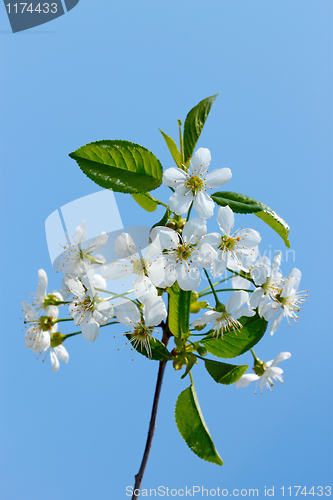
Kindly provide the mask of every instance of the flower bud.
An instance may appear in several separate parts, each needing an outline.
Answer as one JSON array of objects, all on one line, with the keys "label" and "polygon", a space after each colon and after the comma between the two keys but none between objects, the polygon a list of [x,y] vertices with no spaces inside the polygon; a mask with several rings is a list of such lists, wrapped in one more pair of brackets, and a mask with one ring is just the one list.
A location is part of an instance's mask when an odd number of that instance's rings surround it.
[{"label": "flower bud", "polygon": [[206,356],[207,355],[207,351],[205,347],[201,345],[199,345],[196,350],[197,350],[198,354],[202,356]]},{"label": "flower bud", "polygon": [[185,362],[185,357],[183,356],[179,356],[173,360],[173,366],[175,370],[179,370],[184,366]]}]

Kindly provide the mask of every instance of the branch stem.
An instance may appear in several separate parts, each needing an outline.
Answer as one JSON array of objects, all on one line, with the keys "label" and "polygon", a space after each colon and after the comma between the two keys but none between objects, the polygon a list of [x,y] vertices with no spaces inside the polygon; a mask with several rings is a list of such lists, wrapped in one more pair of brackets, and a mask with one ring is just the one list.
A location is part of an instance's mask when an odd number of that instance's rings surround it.
[{"label": "branch stem", "polygon": [[[140,488],[143,477],[149,456],[156,425],[155,425],[159,401],[163,378],[167,362],[168,361],[160,361],[155,391],[151,416],[146,444],[142,460],[139,471],[135,476],[135,483],[133,493],[132,500],[136,500],[140,494]],[[161,325],[163,329],[163,336],[162,341],[166,347],[168,343],[169,339],[172,335],[167,324],[163,322]]]}]

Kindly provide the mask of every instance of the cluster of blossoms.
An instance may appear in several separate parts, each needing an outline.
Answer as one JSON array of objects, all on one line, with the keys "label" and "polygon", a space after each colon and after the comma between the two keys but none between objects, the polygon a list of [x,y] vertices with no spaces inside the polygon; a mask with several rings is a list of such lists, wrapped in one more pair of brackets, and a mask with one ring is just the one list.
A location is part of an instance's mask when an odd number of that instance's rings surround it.
[{"label": "cluster of blossoms", "polygon": [[[232,209],[228,206],[221,206],[217,213],[217,223],[221,232],[207,233],[207,219],[213,216],[215,204],[207,191],[225,184],[231,179],[231,169],[223,168],[209,173],[208,169],[211,159],[208,149],[200,148],[192,157],[189,169],[170,168],[164,172],[163,183],[173,190],[168,207],[175,216],[164,226],[154,227],[150,233],[150,242],[145,249],[138,248],[129,233],[123,233],[115,240],[115,249],[120,259],[106,263],[103,256],[95,254],[107,243],[108,235],[103,232],[86,245],[87,231],[85,222],[78,226],[72,239],[73,245],[66,246],[60,269],[64,274],[61,290],[47,295],[47,275],[42,269],[38,273],[37,297],[33,307],[23,301],[23,310],[28,328],[25,337],[26,346],[36,353],[49,352],[53,371],[58,371],[59,359],[68,362],[69,356],[62,342],[73,334],[63,335],[57,331],[58,323],[67,319],[58,319],[60,306],[68,305],[70,319],[80,328],[84,338],[92,342],[96,340],[101,326],[109,325],[111,319],[133,329],[127,335],[134,347],[145,351],[150,358],[154,328],[163,326],[168,314],[162,294],[177,282],[181,290],[193,293],[201,283],[203,273],[207,276],[215,299],[215,308],[205,302],[198,308],[209,309],[191,323],[192,328],[200,331],[212,322],[211,337],[222,338],[231,332],[240,334],[243,327],[240,319],[257,315],[267,321],[271,321],[270,332],[275,333],[284,317],[295,320],[305,297],[298,290],[302,273],[295,267],[285,279],[280,272],[281,252],[275,255],[272,264],[267,257],[260,257],[258,246],[261,240],[260,234],[254,229],[240,228],[234,231],[235,219]],[[254,374],[245,374],[237,381],[237,387],[244,387],[254,380],[260,380],[260,387],[273,385],[272,379],[281,381],[282,370],[276,366],[278,362],[289,357],[290,353],[281,353],[275,360],[265,363],[255,358]],[[220,283],[228,279],[222,277],[227,271],[231,273],[234,292],[224,305],[219,300],[215,289],[209,277],[209,273]],[[121,294],[106,292],[106,280],[121,280],[132,285],[133,289]],[[192,208],[196,210],[198,217],[189,218]],[[187,220],[180,218],[188,212]]]}]

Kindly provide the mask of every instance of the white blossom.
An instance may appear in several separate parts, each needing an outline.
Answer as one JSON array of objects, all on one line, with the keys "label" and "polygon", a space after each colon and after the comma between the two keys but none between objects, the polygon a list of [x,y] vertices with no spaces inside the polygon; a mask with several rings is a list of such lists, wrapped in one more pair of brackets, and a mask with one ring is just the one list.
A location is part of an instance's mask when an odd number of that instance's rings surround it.
[{"label": "white blossom", "polygon": [[175,192],[171,196],[169,200],[169,209],[178,215],[184,215],[188,210],[192,202],[194,208],[200,217],[205,219],[211,217],[213,214],[215,203],[206,191],[215,187],[219,187],[227,183],[230,179],[232,175],[229,168],[224,168],[215,170],[210,174],[208,169],[211,159],[211,155],[209,150],[204,148],[199,148],[193,156],[191,160],[189,169],[186,172],[181,169],[173,167],[166,170],[163,175],[163,183],[167,186],[175,188]]},{"label": "white blossom", "polygon": [[153,283],[150,275],[154,259],[161,250],[160,246],[152,244],[148,245],[144,252],[138,251],[132,239],[128,233],[123,233],[115,240],[115,249],[119,255],[126,257],[104,265],[101,270],[102,277],[113,280],[121,279],[125,281],[130,280],[136,296],[141,302],[145,302],[148,298],[157,296],[157,290]]},{"label": "white blossom", "polygon": [[265,318],[268,321],[274,317],[277,311],[276,298],[281,292],[283,279],[282,275],[279,271],[279,267],[281,263],[281,252],[277,252],[273,259],[272,265],[267,257],[260,258],[251,269],[250,272],[257,288],[255,290],[252,294],[249,303],[252,308],[258,308],[258,312],[260,316]]},{"label": "white blossom", "polygon": [[38,272],[38,284],[36,292],[36,296],[32,300],[33,305],[39,310],[45,309],[46,316],[55,316],[57,313],[57,306],[63,304],[63,299],[62,294],[54,290],[49,294],[47,294],[47,290],[48,280],[46,272],[42,268]]},{"label": "white blossom", "polygon": [[83,223],[76,228],[73,238],[73,244],[64,247],[65,251],[62,257],[62,261],[58,265],[58,270],[66,273],[74,277],[81,277],[87,274],[92,264],[96,263],[103,264],[105,260],[102,256],[98,255],[92,256],[92,253],[98,250],[104,246],[108,239],[108,235],[104,231],[97,236],[85,247],[83,245],[87,237],[87,228],[84,220]]},{"label": "white blossom", "polygon": [[77,326],[80,325],[82,330],[83,337],[92,342],[95,341],[99,334],[100,325],[105,325],[114,314],[113,306],[106,300],[99,298],[90,280],[84,277],[80,280],[68,279],[67,284],[71,292],[75,296],[69,307],[69,312],[74,321]]},{"label": "white blossom", "polygon": [[301,278],[301,272],[295,267],[290,273],[288,278],[286,279],[281,292],[276,298],[276,309],[280,311],[276,317],[273,320],[270,327],[270,333],[273,335],[278,328],[283,318],[286,317],[290,327],[290,319],[294,319],[297,323],[298,318],[297,314],[300,310],[302,305],[306,299],[307,295],[303,296],[304,291],[297,292]]},{"label": "white blossom", "polygon": [[22,309],[25,316],[25,324],[28,325],[28,329],[25,335],[25,341],[26,347],[30,349],[37,354],[46,350],[50,345],[50,333],[51,333],[57,330],[57,326],[53,320],[58,318],[58,308],[55,307],[53,311],[53,316],[39,316],[33,307],[26,302],[22,300]]},{"label": "white blossom", "polygon": [[251,317],[255,315],[255,311],[243,306],[248,303],[249,297],[248,293],[244,291],[235,291],[233,294],[225,305],[225,310],[221,312],[219,311],[208,311],[204,313],[202,317],[196,320],[192,324],[193,327],[200,326],[204,326],[208,323],[214,322],[213,331],[213,335],[220,336],[222,337],[225,333],[232,331],[239,331],[243,326],[237,319],[244,316]]},{"label": "white blossom", "polygon": [[197,266],[204,267],[208,267],[216,257],[216,251],[207,243],[202,244],[202,238],[206,233],[207,229],[205,220],[198,218],[194,218],[186,222],[181,235],[177,233],[172,229],[165,227],[157,227],[153,229],[151,236],[153,240],[153,244],[163,250],[163,254],[157,257],[150,269],[150,277],[153,283],[157,286],[163,288],[171,286],[177,280],[181,289],[187,291],[196,289],[201,280],[200,272]]},{"label": "white blossom", "polygon": [[247,271],[245,256],[250,256],[255,250],[255,248],[261,240],[259,233],[252,229],[238,229],[235,233],[231,234],[234,226],[234,214],[230,207],[220,207],[218,211],[217,219],[222,235],[218,233],[211,233],[204,237],[204,241],[208,242],[213,248],[217,250],[217,257],[214,261],[211,267],[211,274],[215,277],[221,276],[225,271],[232,259],[238,264],[239,270],[243,269]]},{"label": "white blossom", "polygon": [[282,375],[283,371],[281,368],[276,366],[278,364],[282,361],[286,359],[290,358],[291,354],[288,352],[281,352],[275,359],[262,364],[260,367],[257,366],[256,370],[263,373],[261,375],[257,374],[244,374],[236,383],[236,388],[246,387],[254,381],[257,381],[256,390],[258,383],[262,391],[265,386],[268,390],[272,390],[271,387],[273,384],[272,379],[276,381],[280,381],[283,383]]},{"label": "white blossom", "polygon": [[142,313],[132,301],[126,299],[120,300],[116,306],[117,318],[119,322],[134,329],[131,341],[135,349],[140,345],[141,350],[145,348],[149,357],[151,357],[151,350],[150,341],[153,337],[154,326],[158,326],[167,316],[165,304],[162,297],[150,297],[144,303]]}]

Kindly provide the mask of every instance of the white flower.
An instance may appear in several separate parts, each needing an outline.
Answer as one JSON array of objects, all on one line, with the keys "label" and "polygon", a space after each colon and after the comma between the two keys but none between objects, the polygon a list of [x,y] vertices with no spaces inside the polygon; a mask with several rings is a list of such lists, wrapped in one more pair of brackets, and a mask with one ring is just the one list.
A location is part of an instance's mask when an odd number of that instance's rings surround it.
[{"label": "white flower", "polygon": [[190,163],[190,168],[186,171],[173,167],[166,170],[163,175],[163,183],[168,186],[176,189],[169,200],[169,209],[178,215],[184,215],[188,210],[192,202],[194,208],[202,219],[212,217],[215,203],[207,193],[207,189],[221,186],[228,182],[232,175],[229,168],[216,169],[212,173],[208,173],[208,169],[211,159],[211,155],[209,150],[204,148],[199,148],[193,156]]},{"label": "white flower", "polygon": [[22,309],[26,319],[25,322],[29,327],[25,335],[25,341],[26,347],[32,350],[37,354],[47,349],[50,345],[50,332],[57,331],[57,325],[53,323],[53,319],[57,319],[58,315],[58,308],[54,309],[53,313],[55,313],[53,317],[47,316],[43,316],[39,317],[33,307],[24,301],[22,301]]},{"label": "white flower", "polygon": [[121,300],[116,306],[117,318],[121,323],[134,329],[133,336],[130,341],[136,349],[139,344],[141,349],[145,348],[149,357],[151,357],[151,352],[150,341],[153,337],[154,326],[158,326],[167,316],[165,304],[162,297],[151,297],[146,300],[144,304],[142,313],[132,301],[125,299]]},{"label": "white flower", "polygon": [[[256,260],[258,261],[264,258],[261,256],[258,260],[259,253],[259,249],[258,245],[254,247],[254,251],[249,254],[242,253],[237,255],[238,258],[241,264],[241,266],[235,262],[233,258],[228,259],[228,267],[233,271],[239,272],[240,268],[244,270],[250,270],[253,266]],[[238,275],[234,275],[231,280],[232,284],[232,288],[237,289],[250,289],[252,286],[252,282],[248,279],[242,277]]]},{"label": "white flower", "polygon": [[230,207],[219,207],[217,218],[218,223],[222,232],[222,235],[218,233],[210,233],[203,240],[207,242],[217,251],[217,257],[214,261],[211,268],[211,274],[215,277],[219,277],[224,273],[231,259],[234,259],[240,269],[248,270],[245,265],[245,260],[243,254],[250,256],[255,250],[255,248],[261,240],[259,233],[252,229],[238,229],[235,233],[231,234],[234,224],[234,214]]},{"label": "white flower", "polygon": [[205,312],[201,318],[196,320],[192,324],[192,326],[204,326],[208,323],[215,322],[213,329],[213,333],[218,337],[219,335],[223,336],[225,332],[235,331],[239,331],[243,326],[237,319],[244,316],[251,317],[255,315],[255,311],[242,307],[249,299],[248,293],[244,291],[235,291],[226,304],[224,312],[210,311]]},{"label": "white flower", "polygon": [[[283,370],[275,365],[279,364],[282,361],[286,359],[290,358],[291,354],[288,352],[282,352],[273,360],[267,362],[267,363],[262,362],[253,369],[259,372],[258,374],[246,374],[241,377],[236,383],[236,388],[246,387],[254,381],[258,381],[262,392],[265,385],[269,391],[273,385],[272,379],[283,382],[282,374]],[[257,389],[258,382],[257,383],[256,387]]]},{"label": "white flower", "polygon": [[99,334],[99,327],[106,324],[110,318],[114,316],[114,309],[110,303],[98,297],[92,284],[88,278],[82,278],[81,282],[77,280],[71,279],[67,280],[67,284],[71,292],[74,296],[74,299],[69,306],[69,312],[76,325],[80,325],[82,330],[82,335],[88,340],[92,342],[95,341]]},{"label": "white flower", "polygon": [[[272,265],[267,257],[260,258],[252,268],[250,272],[253,279],[257,287],[251,296],[249,303],[251,308],[259,308],[258,312],[261,317],[264,316],[267,322],[275,316],[277,310],[276,301],[276,297],[282,292],[282,282],[283,280],[282,275],[279,271],[279,267],[281,263],[281,252],[279,252],[274,256]],[[270,302],[271,299],[274,302]]]},{"label": "white flower", "polygon": [[114,280],[131,278],[136,297],[142,302],[145,302],[148,298],[157,296],[157,291],[151,279],[150,274],[152,266],[152,260],[162,249],[153,244],[148,245],[144,252],[144,258],[140,250],[139,253],[131,237],[128,233],[123,233],[115,240],[115,248],[118,254],[125,257],[110,263],[105,264],[101,270],[102,277]]},{"label": "white flower", "polygon": [[46,316],[55,316],[57,313],[57,306],[62,305],[63,301],[63,297],[59,292],[53,291],[49,294],[47,294],[47,290],[48,280],[46,272],[42,268],[38,272],[38,284],[36,292],[36,295],[33,299],[33,305],[36,306],[37,310],[45,309]]},{"label": "white flower", "polygon": [[153,240],[153,244],[162,249],[164,249],[163,254],[156,259],[150,270],[150,277],[152,281],[156,286],[164,288],[172,285],[177,280],[181,289],[186,291],[193,290],[200,284],[201,279],[200,272],[197,266],[204,267],[208,267],[216,257],[216,251],[207,243],[201,244],[201,239],[206,233],[207,229],[205,220],[198,218],[194,218],[185,223],[181,236],[170,228],[164,227],[157,227],[153,229],[151,236]]},{"label": "white flower", "polygon": [[281,294],[276,297],[276,308],[281,309],[279,313],[272,322],[270,328],[270,333],[273,335],[278,328],[283,318],[286,317],[290,327],[290,319],[293,319],[297,322],[298,317],[296,313],[300,311],[302,303],[306,300],[307,295],[303,296],[304,291],[297,292],[301,278],[301,272],[295,267],[290,273],[283,286]]},{"label": "white flower", "polygon": [[91,254],[105,245],[108,239],[108,235],[104,231],[93,239],[85,248],[81,246],[87,238],[87,228],[84,220],[83,223],[76,228],[73,238],[73,245],[64,247],[66,251],[63,256],[62,261],[58,266],[58,270],[65,272],[75,277],[80,277],[86,275],[92,264],[95,263],[101,264],[105,262],[103,256],[97,256],[93,257]]},{"label": "white flower", "polygon": [[53,306],[51,310],[54,316],[38,316],[36,311],[28,304],[24,301],[22,301],[22,306],[26,319],[26,323],[31,324],[25,335],[25,343],[27,347],[37,354],[39,354],[46,351],[46,355],[43,361],[45,361],[49,350],[52,367],[52,371],[55,372],[59,370],[59,359],[67,363],[69,359],[69,356],[67,351],[62,344],[61,337],[58,333],[58,324],[52,321],[58,317],[58,308]]}]

